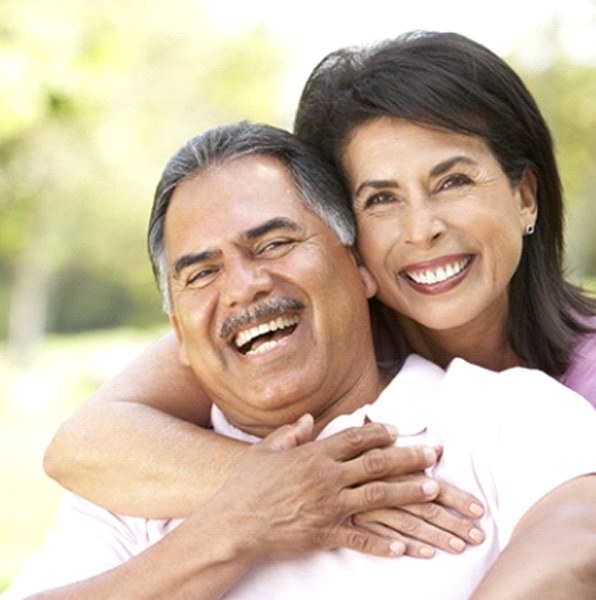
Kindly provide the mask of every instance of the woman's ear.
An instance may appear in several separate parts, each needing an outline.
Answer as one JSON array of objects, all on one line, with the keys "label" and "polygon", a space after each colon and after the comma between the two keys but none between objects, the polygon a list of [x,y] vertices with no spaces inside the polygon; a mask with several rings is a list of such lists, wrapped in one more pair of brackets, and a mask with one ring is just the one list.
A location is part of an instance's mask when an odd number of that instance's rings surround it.
[{"label": "woman's ear", "polygon": [[169,317],[170,322],[179,344],[179,359],[182,364],[186,366],[190,366],[190,362],[186,351],[186,347],[184,341],[177,318],[175,314],[170,314]]},{"label": "woman's ear", "polygon": [[525,231],[529,225],[535,226],[538,214],[537,189],[537,181],[535,175],[527,166],[523,171],[521,179],[518,185],[520,215],[522,218],[522,224]]}]

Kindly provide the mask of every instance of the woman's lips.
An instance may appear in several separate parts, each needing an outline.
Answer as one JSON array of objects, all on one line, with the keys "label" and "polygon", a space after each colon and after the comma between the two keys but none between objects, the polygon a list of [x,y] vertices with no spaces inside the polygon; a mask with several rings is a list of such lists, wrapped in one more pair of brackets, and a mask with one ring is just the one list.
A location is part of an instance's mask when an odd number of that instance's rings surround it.
[{"label": "woman's lips", "polygon": [[451,255],[428,261],[408,265],[399,272],[400,276],[415,290],[425,294],[438,294],[443,293],[455,287],[465,279],[475,258],[474,254]]}]

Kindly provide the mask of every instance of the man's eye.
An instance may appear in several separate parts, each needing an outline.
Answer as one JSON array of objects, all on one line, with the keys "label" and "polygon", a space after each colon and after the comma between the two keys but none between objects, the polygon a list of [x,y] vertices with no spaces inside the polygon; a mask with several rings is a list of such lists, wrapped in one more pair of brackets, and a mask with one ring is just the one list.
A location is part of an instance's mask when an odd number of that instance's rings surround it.
[{"label": "man's eye", "polygon": [[447,190],[452,188],[459,187],[472,184],[472,180],[467,175],[461,174],[453,174],[444,179],[439,186],[438,190]]},{"label": "man's eye", "polygon": [[194,272],[190,273],[186,280],[186,285],[189,286],[200,287],[209,283],[217,273],[218,269],[212,267],[204,268]]},{"label": "man's eye", "polygon": [[292,239],[283,238],[270,241],[264,244],[257,250],[257,254],[269,254],[273,253],[282,252],[288,249],[295,241]]}]

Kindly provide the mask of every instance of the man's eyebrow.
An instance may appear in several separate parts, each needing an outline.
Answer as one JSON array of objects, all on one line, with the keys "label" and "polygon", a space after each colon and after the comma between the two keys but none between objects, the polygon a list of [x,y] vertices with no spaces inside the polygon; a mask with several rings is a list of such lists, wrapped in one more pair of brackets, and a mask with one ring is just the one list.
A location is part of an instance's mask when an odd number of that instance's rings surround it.
[{"label": "man's eyebrow", "polygon": [[[294,221],[290,219],[282,217],[275,217],[259,225],[244,232],[241,236],[248,240],[254,240],[272,231],[280,229],[289,229],[293,231],[300,231],[301,227]],[[197,263],[210,260],[221,253],[215,250],[206,250],[201,252],[185,254],[179,257],[174,264],[174,278],[178,278],[184,269]]]},{"label": "man's eyebrow", "polygon": [[[459,163],[463,163],[473,165],[478,164],[474,160],[467,156],[463,155],[457,155],[446,160],[434,166],[430,172],[430,177],[435,177],[448,171]],[[393,188],[398,188],[399,186],[396,180],[388,179],[380,179],[378,180],[370,179],[362,182],[355,191],[355,195],[358,196],[364,188],[369,187],[374,189]]]},{"label": "man's eyebrow", "polygon": [[270,219],[259,225],[244,232],[243,237],[248,240],[253,240],[273,231],[280,229],[288,229],[294,231],[300,231],[302,228],[293,220],[283,217],[276,217],[271,219]]},{"label": "man's eyebrow", "polygon": [[180,256],[174,263],[174,278],[178,278],[183,270],[187,267],[197,263],[211,259],[219,253],[212,250],[206,250],[198,253],[191,253]]}]

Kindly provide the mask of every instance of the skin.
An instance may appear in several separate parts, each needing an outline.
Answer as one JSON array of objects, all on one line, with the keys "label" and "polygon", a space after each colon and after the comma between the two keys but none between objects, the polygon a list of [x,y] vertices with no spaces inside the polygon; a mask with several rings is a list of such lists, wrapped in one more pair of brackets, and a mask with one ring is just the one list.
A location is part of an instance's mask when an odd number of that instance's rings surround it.
[{"label": "skin", "polygon": [[[254,434],[275,429],[271,437],[249,449],[224,487],[164,540],[119,567],[94,578],[37,596],[51,598],[96,598],[114,588],[127,597],[186,597],[218,598],[256,563],[342,545],[381,556],[397,556],[406,549],[400,541],[365,531],[352,522],[351,516],[366,507],[375,508],[423,499],[422,489],[415,481],[396,486],[378,479],[402,475],[392,467],[398,464],[408,472],[434,464],[438,458],[433,448],[395,447],[396,430],[377,423],[351,429],[316,443],[309,443],[315,433],[336,416],[375,400],[388,381],[376,366],[366,299],[376,291],[371,278],[359,267],[351,250],[341,245],[334,234],[302,204],[285,169],[271,158],[254,156],[240,159],[192,178],[176,188],[166,220],[165,243],[174,312],[171,319],[179,337],[181,359],[198,368],[215,402],[235,424]],[[291,326],[271,340],[255,340],[247,352],[241,352],[235,341],[244,330],[286,316]],[[298,308],[280,308],[264,316],[255,309],[272,305],[276,298],[298,299]],[[350,354],[338,358],[337,345],[359,344],[358,365]],[[299,418],[293,426],[277,427],[293,414],[303,414],[308,409],[314,414]],[[157,569],[159,563],[171,564],[173,556],[184,557],[174,569]],[[277,386],[276,394],[266,395],[267,382],[273,378]],[[296,365],[298,357],[307,355],[315,358]],[[236,324],[223,334],[229,321]],[[427,480],[437,493],[439,485]]]},{"label": "skin", "polygon": [[[218,190],[208,173],[201,186],[184,183],[172,207],[172,218],[165,226],[172,285],[175,314],[171,317],[180,337],[182,359],[194,364],[193,344],[203,344],[211,360],[201,362],[202,376],[211,383],[216,404],[226,407],[254,432],[260,431],[250,413],[262,415],[268,428],[276,427],[278,418],[302,411],[311,398],[302,394],[302,384],[314,395],[322,387],[333,394],[320,396],[322,411],[274,431],[264,442],[254,445],[244,455],[224,487],[171,534],[126,564],[96,577],[63,588],[38,594],[34,598],[109,598],[114,588],[124,597],[219,598],[253,566],[263,561],[300,555],[314,548],[331,549],[343,535],[345,545],[382,556],[396,556],[404,550],[401,544],[371,536],[354,526],[350,517],[366,503],[380,506],[401,500],[394,488],[376,479],[392,474],[383,448],[392,452],[406,450],[414,465],[418,461],[416,449],[393,447],[397,432],[378,424],[348,430],[352,450],[347,452],[339,434],[317,444],[310,442],[314,433],[338,411],[354,408],[374,398],[385,384],[375,365],[370,336],[360,320],[357,340],[368,345],[373,374],[366,368],[367,354],[363,354],[363,379],[334,362],[333,348],[324,344],[345,290],[330,287],[323,269],[325,260],[341,271],[343,285],[359,289],[362,300],[373,289],[361,275],[351,253],[324,235],[319,223],[300,207],[298,199],[282,195],[283,178],[270,160],[244,159],[215,174],[215,183],[227,182]],[[571,552],[585,525],[594,526],[595,477],[583,477],[560,486],[529,510],[514,532],[510,545],[473,597],[490,598],[507,591],[508,597],[531,597],[536,590],[535,577],[549,594],[553,589],[545,586],[543,560],[535,561],[537,535],[548,555],[561,550],[570,552],[564,575],[556,580],[588,597],[590,568],[584,552]],[[296,329],[255,355],[242,354],[230,343],[240,331],[253,324],[245,322],[223,337],[217,333],[227,318],[278,294],[301,298],[303,305]],[[225,190],[238,188],[238,181],[250,182],[243,195],[244,211],[222,211],[233,225],[218,226],[200,211],[185,212],[185,200],[215,199],[215,205],[227,208]],[[239,410],[236,396],[254,377],[256,390],[272,375],[296,386],[294,390],[280,385],[278,400],[249,394],[251,410]],[[299,382],[284,371],[294,369],[294,360],[286,362],[284,357],[307,352],[310,346],[326,368],[308,360]],[[238,381],[221,383],[216,376],[223,369]],[[357,389],[358,399],[343,385],[346,376]],[[563,531],[553,544],[552,521]],[[329,377],[329,366],[342,370],[343,377]],[[260,225],[281,222],[300,226],[264,227]],[[569,512],[580,511],[585,520],[569,519]],[[186,271],[174,268],[187,255],[194,259],[184,261]],[[339,334],[344,341],[355,333],[348,328]],[[295,485],[297,473],[299,481],[311,479],[308,486]],[[265,236],[246,235],[257,227]],[[254,170],[264,177],[249,178]],[[209,260],[204,262],[206,240]],[[263,198],[263,211],[255,210]]]},{"label": "skin", "polygon": [[[275,160],[253,155],[206,171],[176,187],[166,218],[165,233],[173,307],[172,324],[180,341],[182,363],[190,365],[204,387],[235,426],[260,437],[306,413],[314,414],[317,432],[338,414],[343,414],[376,397],[387,382],[377,369],[368,321],[367,299],[376,291],[372,278],[322,221],[304,207],[287,172]],[[247,330],[281,318],[290,326],[277,331],[272,341],[254,340],[249,351],[241,353],[234,339]],[[256,309],[287,298],[301,308],[275,309],[268,316],[252,317]],[[359,348],[359,353],[337,353],[337,348]],[[218,211],[212,210],[216,198]]]},{"label": "skin", "polygon": [[507,341],[506,328],[509,283],[519,264],[524,236],[528,225],[537,219],[534,179],[526,171],[518,185],[512,185],[485,142],[480,138],[432,129],[397,119],[377,118],[358,127],[351,133],[343,154],[343,162],[350,184],[362,257],[378,282],[380,299],[395,310],[400,324],[414,350],[445,368],[456,355],[496,371],[521,364]]},{"label": "skin", "polygon": [[[390,461],[380,460],[379,448],[391,448],[396,438],[395,431],[380,424],[349,429],[319,442],[312,442],[315,421],[308,414],[295,423],[281,427],[261,442],[250,446],[238,462],[224,486],[169,535],[126,563],[92,578],[30,596],[36,599],[86,600],[112,598],[116,589],[118,598],[192,598],[203,600],[218,599],[255,565],[267,561],[301,555],[316,549],[330,549],[338,543],[370,554],[389,557],[401,555],[403,547],[399,541],[372,535],[351,525],[349,515],[372,503],[381,506],[389,499],[398,499],[388,486],[380,486],[374,480],[380,476],[391,474]],[[401,458],[404,467],[418,469],[426,463],[414,448],[409,448]]]}]

